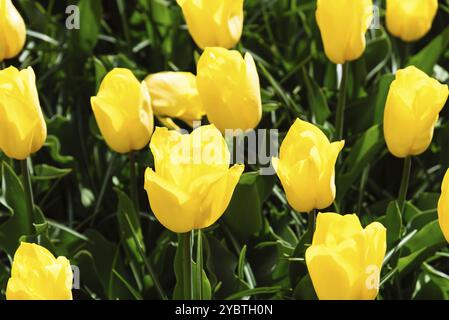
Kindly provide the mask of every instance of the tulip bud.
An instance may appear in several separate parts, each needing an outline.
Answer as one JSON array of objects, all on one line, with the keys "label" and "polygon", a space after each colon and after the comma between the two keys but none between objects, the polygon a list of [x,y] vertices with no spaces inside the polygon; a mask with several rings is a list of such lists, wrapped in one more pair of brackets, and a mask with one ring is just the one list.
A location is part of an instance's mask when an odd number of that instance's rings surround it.
[{"label": "tulip bud", "polygon": [[192,73],[186,72],[162,72],[149,75],[145,80],[147,86],[151,97],[153,110],[156,115],[164,116],[174,118],[178,118],[192,126],[193,121],[200,120],[205,113],[202,102],[197,89],[196,78]]},{"label": "tulip bud", "polygon": [[326,208],[331,205],[335,198],[336,193],[335,180],[335,164],[339,153],[342,149],[344,145],[344,141],[330,143],[328,139],[320,129],[310,123],[297,119],[290,129],[281,145],[279,158],[273,157],[272,161],[273,165],[285,191],[288,202],[294,209],[300,212],[309,212],[314,209],[321,209]]},{"label": "tulip bud", "polygon": [[239,41],[242,34],[243,24],[243,0],[177,0],[178,5],[181,7],[190,33],[196,44],[202,49],[209,47],[223,47],[228,49],[234,47]]},{"label": "tulip bud", "polygon": [[439,117],[439,113],[445,105],[449,93],[448,86],[440,84],[437,80],[431,78],[415,67],[411,66],[397,72],[396,78],[391,84],[386,103],[384,114],[384,135],[389,150],[395,157],[404,158],[411,155],[418,155],[424,152],[430,145],[433,135],[434,127]]},{"label": "tulip bud", "polygon": [[440,227],[447,241],[449,242],[449,168],[444,177],[441,187],[441,194],[438,203],[438,218]]},{"label": "tulip bud", "polygon": [[150,147],[154,157],[155,171],[149,168],[145,171],[145,188],[147,192],[151,208],[160,223],[173,232],[183,233],[196,229],[206,228],[216,222],[224,212],[230,201],[235,188],[244,169],[244,165],[235,165],[229,168],[230,160],[230,154],[225,141],[220,132],[212,125],[198,127],[189,135],[183,135],[176,131],[170,131],[166,128],[157,128],[151,140]]},{"label": "tulip bud", "polygon": [[386,250],[386,230],[384,226],[377,222],[372,223],[363,230],[357,215],[341,215],[334,213],[318,213],[316,228],[311,246],[307,249],[305,255],[307,267],[316,293],[319,299],[324,300],[372,300],[377,296],[378,292],[380,273]]},{"label": "tulip bud", "polygon": [[246,53],[244,59],[239,52],[227,50],[223,48],[206,48],[198,61],[197,72],[197,80],[198,90],[207,114],[209,122],[213,124],[223,133],[226,129],[231,129],[235,130],[239,129],[244,131],[254,129],[260,122],[262,114],[262,109],[259,79],[256,67],[253,59],[250,53]]},{"label": "tulip bud", "polygon": [[46,139],[47,133],[46,125],[40,105],[35,81],[35,75],[32,67],[19,71],[14,67],[10,67],[0,71],[0,150],[4,152],[8,157],[20,160],[26,159],[29,155],[38,151],[43,145]]},{"label": "tulip bud", "polygon": [[334,64],[342,64],[348,61],[355,60],[362,56],[366,45],[365,34],[371,23],[373,16],[373,7],[372,0],[317,0],[316,20],[320,31],[326,55]]},{"label": "tulip bud", "polygon": [[431,28],[438,9],[438,0],[387,0],[386,5],[386,22],[389,32],[395,36],[400,38],[404,41],[409,42],[418,40],[427,34]]},{"label": "tulip bud", "polygon": [[7,283],[6,296],[7,300],[72,300],[72,290],[73,275],[69,260],[62,256],[56,258],[45,248],[36,244],[22,242],[15,253],[11,271],[11,276]]},{"label": "tulip bud", "polygon": [[17,56],[24,47],[26,39],[26,27],[23,19],[20,14],[14,6],[11,0],[0,0],[0,61]]},{"label": "tulip bud", "polygon": [[97,96],[91,98],[91,104],[99,128],[109,147],[119,153],[126,153],[142,149],[149,143],[153,129],[153,113],[151,107],[151,102],[147,87],[144,82],[140,83],[129,69],[115,68],[106,75],[101,84]]}]

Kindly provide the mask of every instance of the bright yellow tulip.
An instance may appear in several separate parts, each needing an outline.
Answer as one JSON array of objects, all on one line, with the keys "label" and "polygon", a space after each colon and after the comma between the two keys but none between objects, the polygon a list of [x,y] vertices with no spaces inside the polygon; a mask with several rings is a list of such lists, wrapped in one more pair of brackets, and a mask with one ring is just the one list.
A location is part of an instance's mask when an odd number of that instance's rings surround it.
[{"label": "bright yellow tulip", "polygon": [[344,141],[330,143],[328,139],[322,131],[314,125],[304,121],[297,119],[288,132],[281,146],[279,158],[273,157],[273,166],[284,188],[288,202],[294,209],[300,212],[308,212],[314,209],[321,209],[326,208],[331,205],[335,198],[336,191],[335,182],[335,164],[339,153],[342,149],[344,145]]},{"label": "bright yellow tulip", "polygon": [[7,300],[72,300],[72,290],[73,273],[69,261],[63,256],[56,258],[45,248],[36,244],[22,242],[15,254],[12,266],[11,275],[7,285],[6,296]]},{"label": "bright yellow tulip", "polygon": [[449,242],[449,170],[447,170],[442,183],[441,188],[441,194],[438,203],[438,214],[439,224],[442,231],[447,241]]},{"label": "bright yellow tulip", "polygon": [[39,102],[34,71],[31,67],[20,71],[14,67],[10,67],[0,71],[0,150],[4,152],[8,157],[20,160],[26,159],[29,155],[38,151],[43,145],[46,139],[47,133],[46,125]]},{"label": "bright yellow tulip", "polygon": [[151,107],[151,101],[146,84],[139,82],[130,70],[121,68],[115,68],[106,75],[102,82],[97,96],[91,98],[91,103],[97,123],[102,134],[110,148],[119,153],[126,153],[142,149],[149,143],[154,127],[153,113]]},{"label": "bright yellow tulip", "polygon": [[197,229],[205,228],[216,222],[224,212],[229,203],[235,188],[244,169],[244,165],[235,165],[229,168],[230,160],[230,154],[225,141],[220,132],[212,125],[198,127],[189,135],[183,135],[176,131],[170,131],[166,128],[156,128],[150,144],[155,163],[155,171],[149,168],[145,172],[145,188],[147,192],[151,208],[160,223],[173,232],[182,233]]},{"label": "bright yellow tulip", "polygon": [[216,46],[218,47],[231,48],[235,46],[241,38],[243,26],[243,0],[177,0],[178,4],[182,9],[190,34],[198,46],[203,49]]},{"label": "bright yellow tulip", "polygon": [[26,27],[23,19],[20,14],[14,6],[11,0],[0,0],[0,61],[17,56],[24,47],[26,39]]},{"label": "bright yellow tulip", "polygon": [[431,28],[438,9],[438,0],[387,0],[386,7],[386,22],[389,32],[395,36],[400,38],[404,41],[409,42],[418,40],[427,34]]},{"label": "bright yellow tulip", "polygon": [[330,60],[336,64],[342,64],[348,61],[356,60],[363,54],[366,45],[365,34],[371,23],[373,16],[373,7],[372,0],[317,0],[316,18],[321,35],[326,55]]},{"label": "bright yellow tulip", "polygon": [[397,72],[396,78],[391,85],[387,99],[384,114],[384,135],[389,150],[395,157],[404,158],[411,155],[418,155],[424,152],[430,144],[433,136],[434,127],[439,117],[439,113],[445,105],[449,93],[448,86],[440,84],[437,80],[431,78],[415,67],[411,66]]},{"label": "bright yellow tulip", "polygon": [[196,78],[192,73],[186,72],[162,72],[149,75],[145,80],[152,100],[153,111],[157,115],[174,118],[178,118],[187,123],[188,125],[193,126],[193,121],[200,120],[205,113],[202,102],[197,89]]},{"label": "bright yellow tulip", "polygon": [[254,129],[259,124],[262,114],[262,109],[259,79],[255,63],[250,53],[246,53],[244,59],[239,52],[222,48],[206,48],[198,61],[197,72],[197,80],[198,90],[207,114],[208,120],[213,124],[222,132],[228,129],[236,130],[239,129],[244,131]]},{"label": "bright yellow tulip", "polygon": [[317,218],[316,229],[311,246],[306,251],[305,257],[308,270],[316,293],[319,299],[324,300],[371,300],[377,297],[380,273],[386,250],[386,230],[384,226],[377,222],[372,223],[363,229],[356,214],[342,216],[335,213],[319,213]]}]

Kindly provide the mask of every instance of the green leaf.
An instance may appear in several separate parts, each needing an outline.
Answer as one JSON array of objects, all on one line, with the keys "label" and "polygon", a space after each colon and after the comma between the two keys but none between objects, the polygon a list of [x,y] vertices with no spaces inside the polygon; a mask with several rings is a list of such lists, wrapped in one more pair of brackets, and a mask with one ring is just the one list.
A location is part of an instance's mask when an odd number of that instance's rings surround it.
[{"label": "green leaf", "polygon": [[72,156],[62,156],[60,152],[61,148],[59,139],[55,136],[51,135],[48,135],[45,143],[45,147],[48,147],[52,158],[55,161],[62,164],[66,164],[71,162],[74,160]]},{"label": "green leaf", "polygon": [[[140,244],[140,247],[145,251],[144,243],[143,238],[141,227],[140,218],[138,214],[135,209],[134,205],[127,195],[120,190],[116,188],[115,191],[118,197],[118,204],[117,215],[118,223],[122,241],[125,243],[125,249],[129,257],[133,260],[140,264],[144,261],[143,260],[137,247],[138,244],[135,242],[136,236]],[[127,215],[132,226],[132,231],[126,218]]]},{"label": "green leaf", "polygon": [[39,165],[35,165],[34,168],[34,175],[32,176],[32,180],[35,181],[47,180],[58,179],[62,178],[72,172],[72,169],[66,169],[58,168],[45,164],[41,164]]},{"label": "green leaf", "polygon": [[362,173],[367,163],[370,163],[379,153],[379,151],[385,146],[382,129],[380,125],[375,125],[366,131],[357,141],[350,151],[348,157],[344,162],[343,167],[346,171],[337,178],[338,185],[337,196],[339,203],[343,197],[350,188],[354,182],[356,182]]},{"label": "green leaf", "polygon": [[244,297],[248,297],[256,295],[265,294],[271,294],[276,293],[282,290],[282,287],[276,286],[272,287],[262,287],[251,289],[241,291],[231,295],[226,298],[225,300],[236,300],[244,298]]},{"label": "green leaf", "polygon": [[241,251],[239,258],[237,276],[238,274],[239,279],[244,280],[244,272],[245,260],[247,247],[248,246],[244,245]]},{"label": "green leaf", "polygon": [[308,103],[310,107],[315,118],[316,123],[322,125],[328,119],[331,114],[326,98],[323,92],[314,79],[309,76],[306,71],[305,67],[303,67],[303,76],[307,91]]},{"label": "green leaf", "polygon": [[[189,251],[191,252],[190,243],[189,237],[184,234],[178,234],[178,244],[175,256],[174,263],[174,267],[176,282],[173,294],[173,300],[191,300],[191,284],[190,275],[184,273],[184,265],[188,263],[191,265],[193,264]],[[194,272],[191,269],[190,272]]]},{"label": "green leaf", "polygon": [[429,44],[419,51],[416,55],[412,56],[408,62],[408,65],[412,65],[427,73],[428,75],[432,75],[434,67],[442,57],[449,44],[449,26],[444,29],[444,31],[434,38]]},{"label": "green leaf", "polygon": [[2,164],[2,185],[0,202],[9,210],[11,217],[4,223],[0,227],[0,245],[8,254],[13,255],[19,244],[20,237],[32,235],[34,230],[33,222],[33,217],[30,217],[27,211],[24,199],[25,199],[25,194],[23,186],[20,180],[9,165],[4,161]]},{"label": "green leaf", "polygon": [[75,36],[74,40],[74,45],[78,48],[85,53],[89,53],[93,50],[97,43],[101,28],[102,14],[102,5],[101,0],[80,0],[78,4],[80,15],[80,29],[72,31]]},{"label": "green leaf", "polygon": [[95,230],[90,229],[85,232],[85,236],[90,240],[85,244],[84,249],[90,253],[93,260],[93,263],[96,276],[100,279],[104,294],[107,299],[129,299],[133,296],[132,294],[122,280],[118,279],[115,273],[119,273],[128,283],[132,283],[131,277],[125,272],[125,267],[122,260],[118,259],[120,251],[120,246],[110,242]]},{"label": "green leaf", "polygon": [[422,262],[434,254],[439,249],[446,245],[446,241],[441,231],[438,220],[434,220],[421,229],[416,234],[404,247],[403,254],[405,255],[399,259],[398,266],[399,273],[401,277],[406,275],[420,266]]},{"label": "green leaf", "polygon": [[387,239],[387,248],[390,249],[395,242],[400,238],[402,230],[402,216],[397,201],[391,201],[387,208],[386,219]]},{"label": "green leaf", "polygon": [[260,175],[256,172],[250,172],[242,175],[233,195],[230,203],[223,217],[224,220],[235,235],[242,240],[246,240],[260,232],[263,226],[262,205],[268,195],[270,194],[275,182],[274,176],[264,176]]},{"label": "green leaf", "polygon": [[294,290],[293,295],[295,299],[304,300],[318,300],[317,296],[314,289],[313,284],[309,275],[310,274],[307,274],[301,279],[297,285]]}]

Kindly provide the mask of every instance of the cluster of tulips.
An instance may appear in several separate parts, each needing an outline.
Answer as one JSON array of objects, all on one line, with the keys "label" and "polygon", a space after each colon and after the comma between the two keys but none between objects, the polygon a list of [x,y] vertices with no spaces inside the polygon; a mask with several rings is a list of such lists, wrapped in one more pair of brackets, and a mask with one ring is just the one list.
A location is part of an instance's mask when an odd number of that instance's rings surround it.
[{"label": "cluster of tulips", "polygon": [[[223,134],[226,129],[252,130],[258,126],[262,116],[262,108],[258,72],[251,54],[230,50],[240,40],[243,26],[243,0],[178,0],[191,35],[196,44],[204,50],[198,62],[196,75],[186,72],[163,72],[150,75],[141,82],[127,69],[117,68],[110,71],[104,78],[96,96],[91,98],[92,109],[102,135],[110,148],[119,154],[130,154],[149,146],[154,157],[154,169],[148,168],[144,175],[145,186],[152,212],[163,226],[176,233],[190,235],[192,230],[199,232],[215,223],[226,210],[244,168],[243,164],[230,165],[230,154]],[[373,17],[372,0],[317,0],[316,18],[327,57],[334,63],[343,65],[336,125],[337,141],[331,142],[315,124],[298,119],[293,123],[281,145],[279,158],[273,158],[272,163],[281,182],[290,206],[298,212],[309,213],[309,221],[315,222],[316,210],[326,209],[333,204],[336,194],[335,165],[345,144],[343,138],[344,112],[348,63],[362,56],[365,49],[365,36]],[[317,213],[312,243],[305,252],[305,260],[315,290],[319,299],[375,299],[378,293],[380,273],[386,250],[386,228],[377,221],[363,228],[356,214],[327,213]],[[435,125],[449,95],[449,88],[413,66],[398,70],[389,91],[384,113],[384,135],[389,150],[395,157],[404,158],[404,181],[408,178],[411,158],[424,152],[430,145]],[[23,175],[27,177],[26,159],[42,147],[46,139],[46,125],[39,101],[32,67],[20,71],[12,66],[0,71],[0,150],[9,157],[26,163]],[[22,242],[16,252],[6,293],[7,299],[71,299],[72,272],[68,260],[63,257],[56,258],[40,245]],[[438,0],[387,0],[386,22],[389,32],[405,41],[414,41],[424,36],[430,29],[438,8]],[[13,57],[21,51],[25,42],[25,24],[10,0],[0,0],[0,60]],[[449,172],[444,178],[438,209],[440,227],[449,241]],[[181,134],[173,117],[190,125],[196,120],[200,121],[205,115],[210,124],[196,128],[189,134]],[[402,211],[407,191],[406,183],[401,186],[398,202]],[[165,126],[154,129],[154,116]],[[28,208],[32,214],[34,205],[30,196]],[[24,179],[25,190],[30,182]],[[375,276],[367,281],[371,271]],[[183,272],[192,273],[187,267]]]}]

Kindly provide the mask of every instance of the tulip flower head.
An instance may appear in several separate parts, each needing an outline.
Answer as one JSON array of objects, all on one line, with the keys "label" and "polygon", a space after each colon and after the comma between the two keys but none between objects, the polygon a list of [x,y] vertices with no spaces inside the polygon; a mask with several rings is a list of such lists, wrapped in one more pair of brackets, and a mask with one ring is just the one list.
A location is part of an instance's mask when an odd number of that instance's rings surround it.
[{"label": "tulip flower head", "polygon": [[197,80],[198,90],[207,114],[209,122],[213,124],[223,133],[228,129],[245,131],[256,128],[261,119],[262,113],[262,109],[259,79],[255,63],[250,53],[246,53],[244,59],[239,52],[222,48],[206,48],[198,61],[197,72]]},{"label": "tulip flower head", "polygon": [[410,42],[418,40],[427,34],[430,30],[438,9],[438,0],[387,0],[386,5],[386,22],[387,28],[391,34],[402,39],[403,41]]},{"label": "tulip flower head", "polygon": [[344,141],[330,143],[325,134],[317,127],[307,122],[297,119],[290,129],[281,145],[279,158],[274,157],[272,161],[273,165],[285,191],[288,202],[294,209],[300,212],[309,212],[314,209],[322,209],[331,205],[335,198],[336,193],[335,180],[335,164],[338,156],[344,145]]},{"label": "tulip flower head", "polygon": [[391,84],[388,95],[384,112],[384,135],[389,151],[396,157],[403,158],[413,155],[418,155],[424,152],[429,146],[432,140],[434,127],[439,117],[439,113],[445,105],[449,93],[448,86],[440,84],[437,80],[431,78],[415,67],[411,66],[397,72],[395,80]]},{"label": "tulip flower head", "polygon": [[216,222],[224,212],[230,201],[235,188],[244,169],[244,165],[235,165],[230,168],[230,154],[223,136],[213,125],[198,127],[189,135],[184,135],[176,131],[170,131],[166,128],[157,128],[151,140],[150,147],[154,157],[155,171],[149,168],[145,172],[145,188],[147,192],[151,208],[160,223],[173,232],[183,233],[196,229],[206,228]]},{"label": "tulip flower head", "polygon": [[0,61],[17,56],[24,47],[26,39],[26,27],[23,19],[13,4],[11,0],[0,0]]},{"label": "tulip flower head", "polygon": [[320,31],[326,55],[334,64],[342,64],[348,61],[356,60],[363,54],[366,44],[365,35],[372,21],[373,15],[373,7],[372,0],[317,0],[316,20]]},{"label": "tulip flower head", "polygon": [[9,300],[72,300],[72,291],[73,273],[69,261],[63,256],[56,258],[45,248],[36,244],[22,242],[15,254],[12,266],[10,279],[8,281],[6,292],[6,298]]},{"label": "tulip flower head", "polygon": [[449,242],[449,170],[447,170],[442,183],[441,188],[441,194],[438,203],[438,219],[440,227],[447,241]]},{"label": "tulip flower head", "polygon": [[127,153],[133,151],[139,150],[146,146],[150,140],[154,128],[153,117],[150,98],[146,84],[139,82],[130,70],[121,68],[115,68],[106,75],[101,84],[97,96],[91,98],[91,104],[98,126],[109,147],[113,150],[119,153]]},{"label": "tulip flower head", "polygon": [[190,33],[196,44],[202,49],[209,47],[223,47],[229,49],[235,46],[241,38],[243,26],[243,4],[244,0],[177,0],[178,5],[181,7]]},{"label": "tulip flower head", "polygon": [[316,228],[311,246],[307,249],[305,255],[307,267],[316,293],[319,299],[324,300],[371,300],[377,297],[380,273],[386,250],[386,230],[384,226],[377,222],[372,223],[363,229],[357,215],[341,215],[334,213],[319,213],[317,217]]},{"label": "tulip flower head", "polygon": [[31,67],[20,71],[14,67],[9,67],[0,71],[0,151],[4,152],[8,157],[19,160],[24,160],[33,153],[37,152],[43,145],[47,136],[47,129],[40,105],[36,85],[35,73]]},{"label": "tulip flower head", "polygon": [[152,100],[152,105],[154,113],[158,115],[181,119],[189,125],[193,127],[193,121],[200,120],[205,113],[202,102],[197,89],[196,78],[192,73],[186,72],[160,72],[148,76],[145,80],[147,86]]}]

